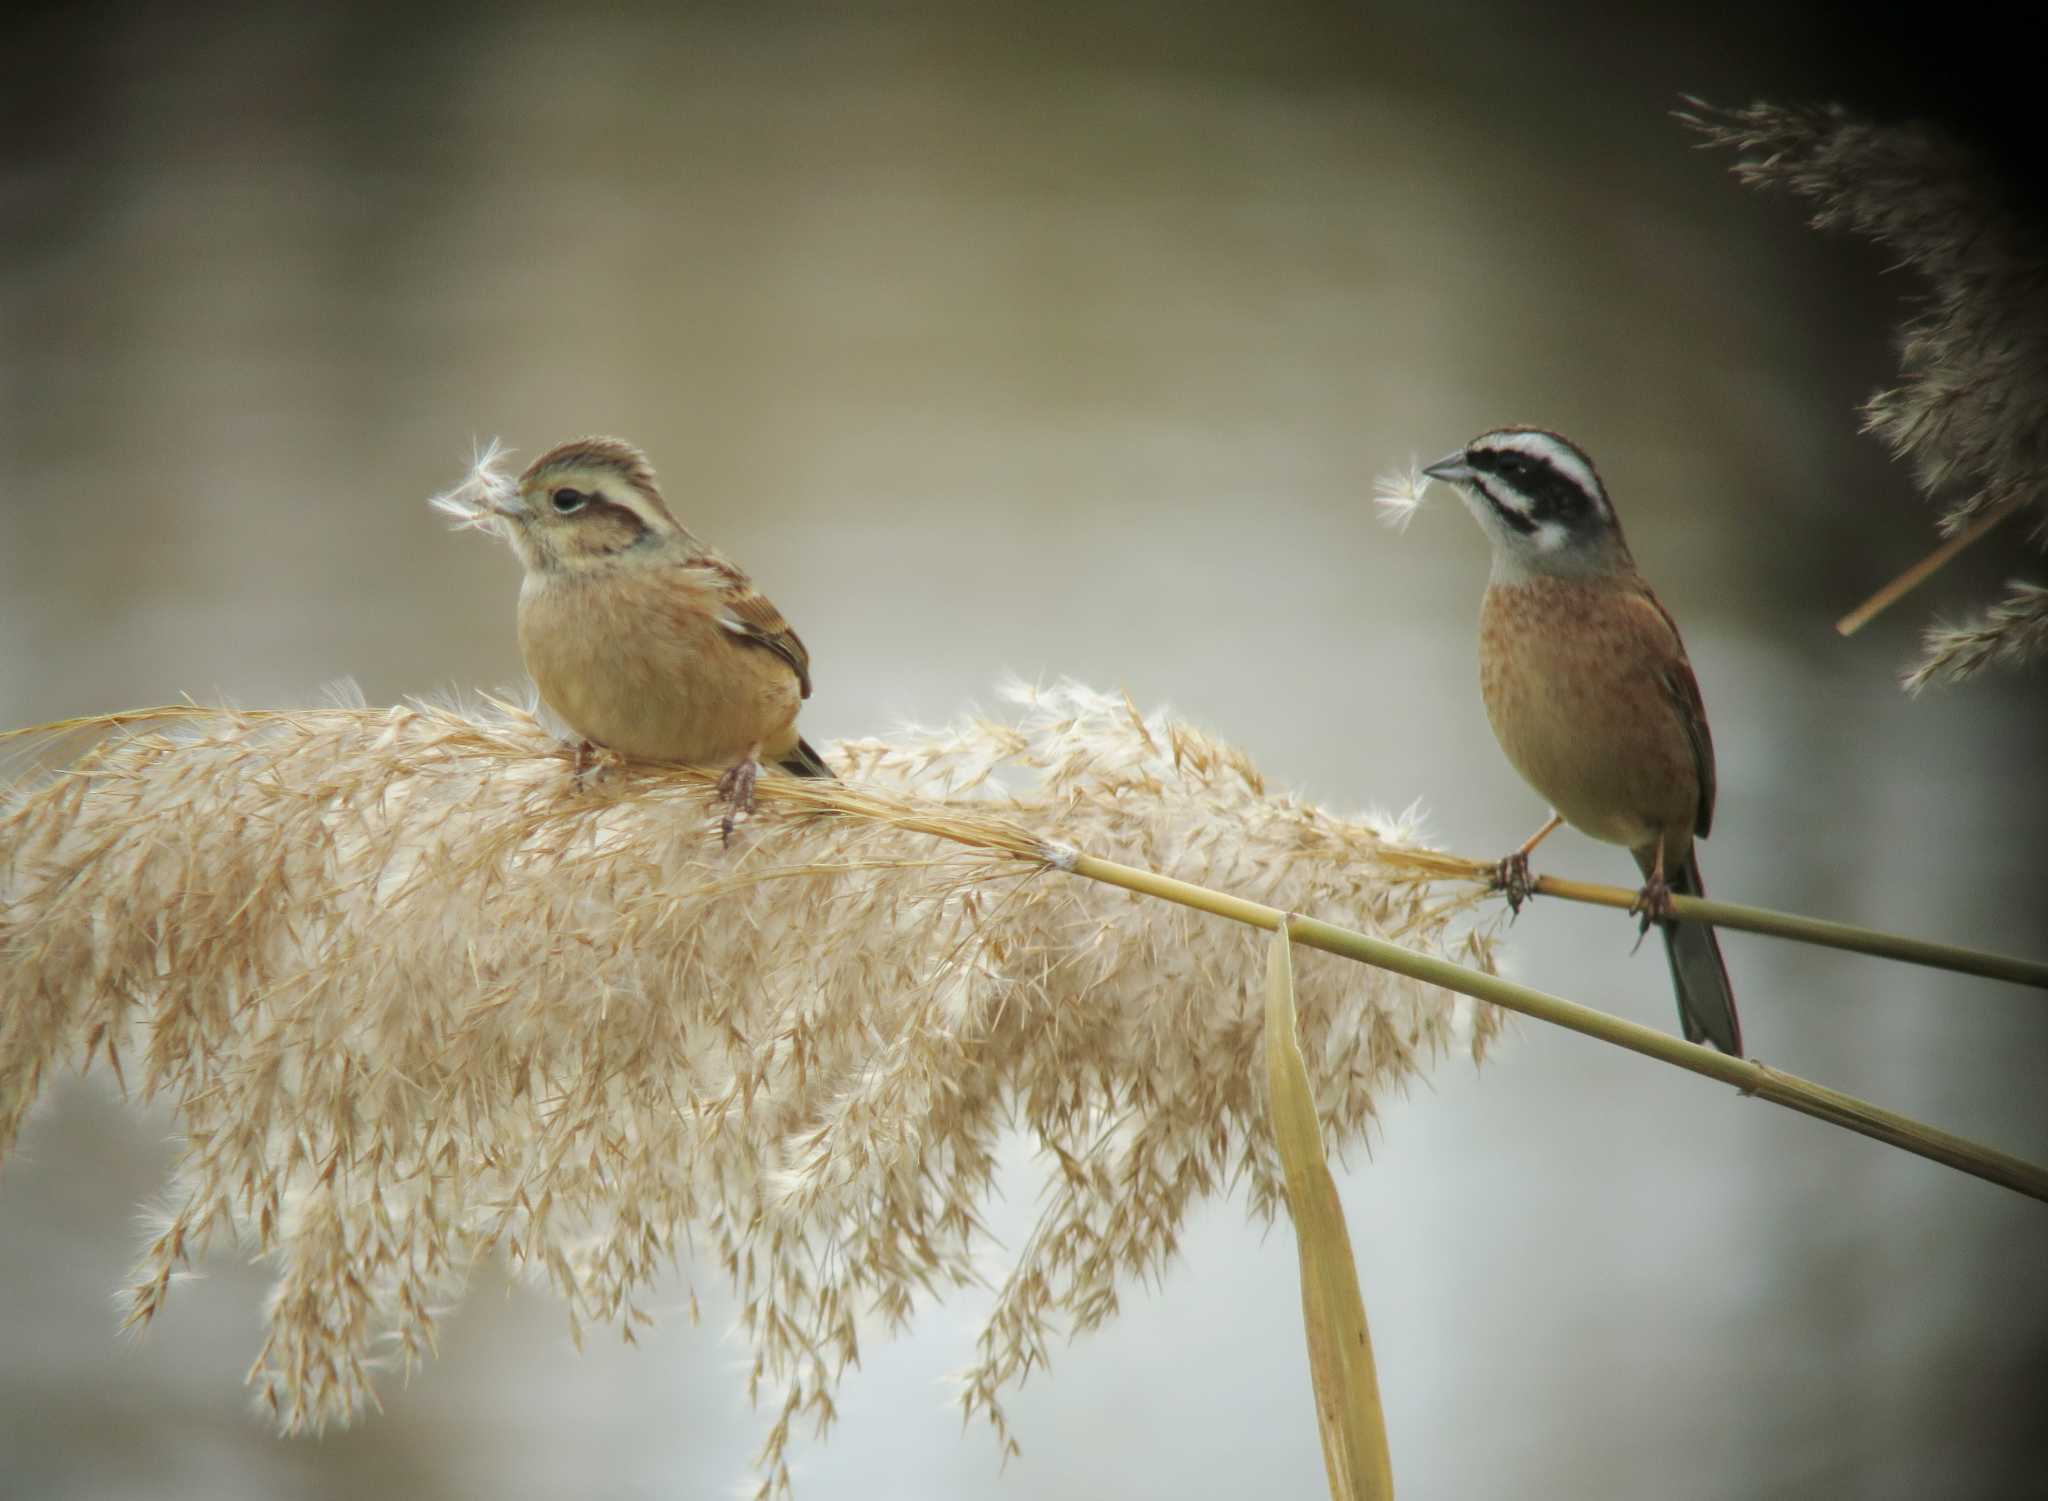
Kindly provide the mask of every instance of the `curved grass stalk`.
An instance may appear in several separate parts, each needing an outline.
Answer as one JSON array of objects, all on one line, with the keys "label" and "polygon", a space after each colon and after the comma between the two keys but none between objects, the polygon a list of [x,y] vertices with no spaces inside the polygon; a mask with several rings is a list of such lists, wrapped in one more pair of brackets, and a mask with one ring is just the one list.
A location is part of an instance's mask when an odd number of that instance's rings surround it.
[{"label": "curved grass stalk", "polygon": [[1735,1086],[1740,1091],[1886,1143],[2048,1203],[2048,1169],[1754,1060],[1738,1058],[1544,992],[1312,918],[1297,916],[1160,875],[1084,855],[1070,855],[1054,862],[1075,874],[1192,907],[1262,929],[1277,930],[1284,922],[1295,942],[1459,992]]},{"label": "curved grass stalk", "polygon": [[[2048,989],[2048,962],[1958,946],[1803,915],[1706,898],[1673,895],[1673,909],[1679,917],[1717,926],[2008,982],[2037,989]],[[1638,899],[1634,889],[1545,875],[1533,882],[1534,894],[1629,911]],[[1396,858],[1444,878],[1490,887],[1494,882],[1495,863],[1422,851],[1404,851]]]}]

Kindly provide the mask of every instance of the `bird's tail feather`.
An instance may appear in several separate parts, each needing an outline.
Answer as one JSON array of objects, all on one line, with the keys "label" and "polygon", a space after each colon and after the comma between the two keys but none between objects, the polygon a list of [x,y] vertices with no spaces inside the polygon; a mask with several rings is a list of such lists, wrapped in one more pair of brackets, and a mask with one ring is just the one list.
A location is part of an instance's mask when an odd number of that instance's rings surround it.
[{"label": "bird's tail feather", "polygon": [[[1714,928],[1700,922],[1674,922],[1661,925],[1685,1036],[1691,1042],[1707,1042],[1732,1056],[1742,1056],[1741,1031],[1734,998]],[[1665,874],[1673,895],[1701,896],[1705,894],[1695,850],[1680,865]]]},{"label": "bird's tail feather", "polygon": [[834,774],[818,752],[799,736],[795,749],[777,763],[781,768],[794,776],[830,779],[836,779]]}]

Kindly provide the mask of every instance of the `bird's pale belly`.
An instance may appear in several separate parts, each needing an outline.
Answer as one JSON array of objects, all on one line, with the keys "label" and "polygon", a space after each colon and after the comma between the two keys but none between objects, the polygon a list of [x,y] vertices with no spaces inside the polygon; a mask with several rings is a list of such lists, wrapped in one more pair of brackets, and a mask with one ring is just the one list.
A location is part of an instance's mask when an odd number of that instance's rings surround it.
[{"label": "bird's pale belly", "polygon": [[[1624,614],[1605,627],[1599,598],[1567,601],[1535,591],[1494,589],[1481,615],[1481,687],[1490,722],[1504,753],[1527,782],[1572,826],[1597,839],[1639,850],[1664,838],[1667,856],[1678,859],[1689,845],[1700,795],[1692,747],[1679,713],[1630,637],[1638,625]],[[1576,617],[1569,632],[1555,630],[1554,610],[1572,606]]]},{"label": "bird's pale belly", "polygon": [[613,682],[598,690],[586,678],[567,676],[538,684],[543,700],[573,729],[586,738],[629,757],[704,765],[726,765],[748,755],[763,739],[760,729],[770,717],[767,704],[708,693],[696,685],[640,683],[634,691],[622,692],[620,678],[633,676],[613,665]]},{"label": "bird's pale belly", "polygon": [[564,597],[539,596],[524,601],[520,621],[521,653],[543,701],[578,735],[631,758],[724,767],[759,752],[774,758],[795,744],[794,721],[801,697],[794,676],[773,653],[729,639],[707,616],[701,631],[646,632],[644,617],[639,630],[606,630],[587,603],[563,591]]}]

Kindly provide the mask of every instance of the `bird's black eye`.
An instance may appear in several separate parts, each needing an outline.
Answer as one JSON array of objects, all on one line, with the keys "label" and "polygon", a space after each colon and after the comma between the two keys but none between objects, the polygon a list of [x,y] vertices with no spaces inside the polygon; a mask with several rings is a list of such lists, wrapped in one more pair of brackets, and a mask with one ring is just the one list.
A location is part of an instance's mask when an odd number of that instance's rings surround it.
[{"label": "bird's black eye", "polygon": [[549,498],[555,513],[564,515],[573,514],[586,506],[589,496],[573,488],[563,487],[554,490]]}]

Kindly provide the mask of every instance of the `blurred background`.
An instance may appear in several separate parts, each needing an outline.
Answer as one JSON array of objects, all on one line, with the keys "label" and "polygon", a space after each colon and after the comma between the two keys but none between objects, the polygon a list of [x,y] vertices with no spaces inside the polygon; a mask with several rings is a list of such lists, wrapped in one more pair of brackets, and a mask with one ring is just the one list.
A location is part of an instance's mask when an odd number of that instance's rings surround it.
[{"label": "blurred background", "polygon": [[[1799,205],[1747,192],[1668,115],[1682,92],[1954,111],[1932,43],[1905,50],[1847,14],[1746,5],[1663,15],[1571,5],[1091,6],[147,7],[53,4],[18,14],[0,76],[0,720],[10,725],[191,697],[290,706],[347,677],[373,701],[518,682],[512,558],[426,509],[491,434],[527,453],[591,430],[642,442],[685,520],[748,565],[814,650],[813,740],[868,734],[986,704],[1004,672],[1124,689],[1247,746],[1270,776],[1342,811],[1423,801],[1439,843],[1488,856],[1523,838],[1545,811],[1495,751],[1472,668],[1484,541],[1445,492],[1400,536],[1373,524],[1373,476],[1508,421],[1559,427],[1600,462],[1644,569],[1685,628],[1719,743],[1721,806],[1704,864],[1717,895],[2039,955],[2043,680],[2008,674],[1908,702],[1893,683],[1924,618],[2029,565],[1998,536],[1855,640],[1836,639],[1832,619],[1932,544],[1929,512],[1853,413],[1894,371],[1889,331],[1916,288],[1870,246],[1804,229]],[[1401,1487],[1408,1496],[1990,1496],[2035,1493],[2047,1463],[2048,1293],[2041,1205],[1592,1042],[1525,1023],[1482,1073],[1454,1058],[1400,1102],[1345,1181]],[[432,1364],[351,1431],[280,1440],[247,1405],[267,1272],[216,1254],[143,1340],[119,1337],[115,1296],[174,1148],[168,1114],[122,1105],[101,1076],[57,1080],[0,1178],[0,1493],[8,1496],[727,1495],[759,1440],[713,1266],[678,1272],[671,1316],[632,1350],[598,1334],[576,1355],[559,1304],[481,1267]],[[1261,1236],[1227,1200],[1200,1215],[1172,1272],[1011,1404],[1025,1453],[1007,1466],[945,1406],[979,1308],[936,1305],[846,1384],[839,1430],[796,1451],[802,1496],[1321,1494],[1289,1236]],[[2048,1010],[2037,993],[1730,935],[1725,945],[1756,1056],[2026,1156],[2048,1158]],[[1539,901],[1512,930],[1512,973],[1654,1026],[1676,1026],[1663,957],[1611,915]],[[1632,880],[1625,855],[1561,833],[1542,864],[1587,879]],[[998,1229],[1029,1224],[1034,1168],[1024,1145]]]}]

